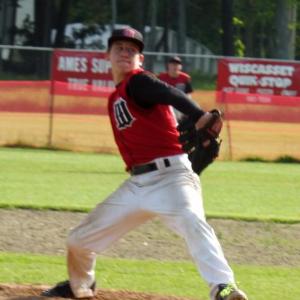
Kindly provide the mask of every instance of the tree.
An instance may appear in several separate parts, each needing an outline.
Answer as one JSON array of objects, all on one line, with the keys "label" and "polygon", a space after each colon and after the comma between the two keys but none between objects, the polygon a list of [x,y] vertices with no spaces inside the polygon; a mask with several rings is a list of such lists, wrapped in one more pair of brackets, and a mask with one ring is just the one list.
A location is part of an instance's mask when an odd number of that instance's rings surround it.
[{"label": "tree", "polygon": [[45,47],[49,47],[51,44],[51,39],[50,41],[51,33],[52,22],[53,10],[53,1],[49,0],[35,0],[34,7],[35,31],[34,29],[35,39],[35,46]]},{"label": "tree", "polygon": [[282,59],[295,59],[295,52],[296,30],[297,8],[297,1],[277,0],[276,15],[275,21],[276,27],[276,47],[274,53],[274,57]]},{"label": "tree", "polygon": [[233,27],[233,0],[222,0],[221,11],[222,9],[222,43],[223,55],[228,56],[234,56],[234,48]]},{"label": "tree", "polygon": [[[300,6],[296,5],[300,0],[246,0],[242,1],[224,0],[126,0],[119,1],[115,0],[34,0],[35,5],[35,18],[29,18],[34,27],[33,33],[29,22],[24,23],[25,28],[20,28],[15,31],[6,32],[6,37],[13,39],[13,34],[24,35],[24,44],[36,46],[74,47],[74,43],[67,43],[64,33],[66,24],[73,23],[80,23],[84,25],[83,29],[73,33],[83,41],[86,36],[95,34],[102,30],[104,25],[109,25],[115,22],[119,24],[129,24],[145,34],[145,28],[152,28],[152,34],[146,36],[146,50],[157,51],[169,51],[168,38],[172,29],[178,34],[177,52],[185,52],[185,42],[187,37],[199,42],[217,54],[257,57],[295,58],[295,48],[300,50],[300,38],[295,34],[299,25],[297,11]],[[0,16],[3,20],[0,25],[12,18],[0,11]],[[1,3],[18,3],[22,6],[22,1],[12,0],[1,0]],[[156,27],[162,27],[162,33],[157,40],[156,36]],[[51,31],[56,28],[56,33],[55,41],[51,40]]]},{"label": "tree", "polygon": [[14,44],[15,32],[16,8],[17,10],[18,4],[18,0],[2,0],[0,3],[0,42],[7,45],[11,45]]},{"label": "tree", "polygon": [[64,40],[64,36],[65,28],[67,21],[70,5],[70,0],[61,0],[59,6],[57,19],[56,26],[56,35],[54,43],[54,47],[59,48],[57,47],[62,47],[65,45]]},{"label": "tree", "polygon": [[[169,36],[170,26],[172,19],[172,14],[171,9],[172,7],[170,1],[173,1],[171,0],[165,0],[166,3],[165,8],[163,11],[163,25],[162,23],[163,30],[163,34],[162,34],[160,39],[157,44],[155,50],[156,52],[160,52],[161,50],[164,52],[169,52]],[[165,59],[166,64],[168,59],[166,56]]]},{"label": "tree", "polygon": [[248,57],[271,57],[274,47],[274,14],[276,6],[273,0],[247,0],[243,1],[236,1],[234,4],[234,18],[240,22],[235,22],[234,33],[234,37],[235,41],[240,41],[243,45],[244,49],[244,55]]},{"label": "tree", "polygon": [[178,52],[181,53],[185,53],[186,51],[186,1],[184,0],[177,0],[178,16],[178,21],[177,25],[178,25],[177,29],[178,35]]}]

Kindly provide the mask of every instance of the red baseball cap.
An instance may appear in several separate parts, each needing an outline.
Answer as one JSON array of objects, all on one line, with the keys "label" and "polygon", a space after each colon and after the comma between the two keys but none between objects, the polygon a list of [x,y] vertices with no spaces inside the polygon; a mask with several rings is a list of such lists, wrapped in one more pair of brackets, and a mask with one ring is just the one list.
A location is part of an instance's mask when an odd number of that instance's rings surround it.
[{"label": "red baseball cap", "polygon": [[111,36],[108,40],[108,48],[110,48],[113,42],[121,40],[125,40],[130,41],[134,43],[138,46],[140,52],[142,52],[144,47],[143,37],[141,33],[138,31],[130,27],[128,27],[121,29],[117,29],[113,31]]}]

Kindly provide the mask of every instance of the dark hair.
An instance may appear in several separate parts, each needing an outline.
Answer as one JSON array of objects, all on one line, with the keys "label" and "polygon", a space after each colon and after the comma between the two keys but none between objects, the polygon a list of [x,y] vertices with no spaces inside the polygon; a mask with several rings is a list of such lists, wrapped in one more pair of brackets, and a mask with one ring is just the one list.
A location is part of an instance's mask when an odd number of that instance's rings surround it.
[{"label": "dark hair", "polygon": [[170,58],[168,62],[169,63],[173,63],[182,64],[182,59],[181,61],[180,57],[176,56],[174,56]]}]

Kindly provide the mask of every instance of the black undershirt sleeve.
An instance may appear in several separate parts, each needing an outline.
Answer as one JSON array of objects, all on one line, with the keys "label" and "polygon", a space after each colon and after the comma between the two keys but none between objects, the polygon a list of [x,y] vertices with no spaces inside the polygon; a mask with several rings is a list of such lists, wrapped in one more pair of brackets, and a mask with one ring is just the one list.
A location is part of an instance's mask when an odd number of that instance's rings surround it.
[{"label": "black undershirt sleeve", "polygon": [[127,94],[139,105],[144,108],[148,108],[154,105],[160,104],[171,105],[184,114],[190,117],[195,121],[205,113],[199,106],[184,93],[176,88],[165,83],[160,80],[154,75],[150,73],[146,72],[142,72],[135,75],[131,77],[127,85]]},{"label": "black undershirt sleeve", "polygon": [[193,89],[190,81],[189,80],[186,84],[185,89],[185,93],[189,94],[193,92]]}]

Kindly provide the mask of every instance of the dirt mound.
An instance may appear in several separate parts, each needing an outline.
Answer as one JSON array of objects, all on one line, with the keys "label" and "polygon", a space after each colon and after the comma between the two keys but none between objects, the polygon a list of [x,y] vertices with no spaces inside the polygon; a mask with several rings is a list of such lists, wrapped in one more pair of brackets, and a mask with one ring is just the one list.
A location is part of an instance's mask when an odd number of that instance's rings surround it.
[{"label": "dirt mound", "polygon": [[[58,299],[63,299],[61,298],[53,298],[41,297],[40,294],[44,289],[50,288],[47,286],[19,285],[12,285],[2,284],[0,287],[0,300],[35,300]],[[186,298],[182,298],[171,296],[165,296],[143,293],[134,292],[123,290],[118,291],[98,289],[97,294],[93,299],[98,300],[189,300]]]}]

